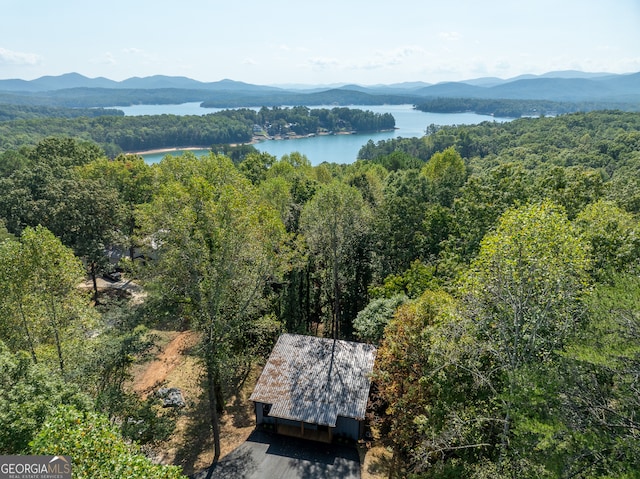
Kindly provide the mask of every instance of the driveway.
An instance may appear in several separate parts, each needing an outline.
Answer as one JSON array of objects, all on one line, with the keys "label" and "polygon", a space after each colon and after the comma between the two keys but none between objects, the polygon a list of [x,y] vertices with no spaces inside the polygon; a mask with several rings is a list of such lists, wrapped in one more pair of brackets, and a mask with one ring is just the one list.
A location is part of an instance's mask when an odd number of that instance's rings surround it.
[{"label": "driveway", "polygon": [[351,446],[342,446],[325,444],[258,431],[254,431],[245,443],[226,456],[211,471],[204,470],[190,477],[194,479],[205,479],[210,471],[213,479],[323,479],[327,478],[360,479],[360,463],[357,450]]}]

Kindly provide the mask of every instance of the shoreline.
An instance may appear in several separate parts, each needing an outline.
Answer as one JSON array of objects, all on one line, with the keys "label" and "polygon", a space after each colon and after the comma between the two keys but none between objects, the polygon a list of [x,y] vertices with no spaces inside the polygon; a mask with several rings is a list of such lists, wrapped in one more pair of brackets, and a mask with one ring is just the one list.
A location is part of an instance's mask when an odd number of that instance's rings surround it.
[{"label": "shoreline", "polygon": [[[316,136],[347,135],[357,134],[366,132],[349,131],[331,132],[319,132],[314,134],[302,135],[278,136],[274,137],[256,136],[252,137],[251,142],[238,144],[236,143],[230,144],[230,146],[251,145],[262,142],[271,141],[280,141],[296,139],[302,139]],[[183,151],[211,150],[211,147],[190,146],[188,147],[178,147],[160,148],[148,150],[131,152],[123,152],[124,154],[137,155],[146,155],[167,153]],[[393,131],[398,128],[394,128],[393,130],[378,130],[381,132]]]},{"label": "shoreline", "polygon": [[123,152],[124,154],[137,155],[145,155],[154,154],[167,153],[179,151],[207,150],[211,148],[207,147],[189,146],[191,147],[181,147],[161,148],[142,151],[128,152]]}]

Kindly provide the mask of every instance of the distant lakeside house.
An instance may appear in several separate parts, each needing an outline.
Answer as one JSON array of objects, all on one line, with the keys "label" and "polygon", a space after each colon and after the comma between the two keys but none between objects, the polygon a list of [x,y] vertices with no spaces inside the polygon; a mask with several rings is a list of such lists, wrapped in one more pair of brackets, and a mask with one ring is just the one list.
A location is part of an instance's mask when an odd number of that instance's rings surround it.
[{"label": "distant lakeside house", "polygon": [[250,398],[255,403],[256,421],[258,425],[271,425],[278,433],[327,442],[339,437],[357,441],[364,436],[364,422],[371,383],[370,377],[373,369],[377,348],[369,344],[292,334],[284,334],[279,337]]}]

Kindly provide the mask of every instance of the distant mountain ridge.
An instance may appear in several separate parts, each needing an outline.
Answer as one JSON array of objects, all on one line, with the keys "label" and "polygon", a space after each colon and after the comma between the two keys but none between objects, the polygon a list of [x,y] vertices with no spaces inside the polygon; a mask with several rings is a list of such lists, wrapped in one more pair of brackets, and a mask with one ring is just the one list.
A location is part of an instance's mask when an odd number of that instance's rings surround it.
[{"label": "distant mountain ridge", "polygon": [[575,71],[560,71],[536,75],[522,75],[508,79],[489,77],[472,79],[464,81],[430,84],[423,82],[408,82],[385,85],[303,85],[277,86],[257,85],[226,79],[213,82],[203,82],[186,77],[158,75],[115,81],[103,77],[89,78],[77,73],[70,73],[58,76],[45,76],[29,81],[17,79],[0,80],[0,103],[57,105],[71,107],[108,106],[150,102],[163,103],[201,101],[208,106],[225,107],[304,104],[313,105],[318,101],[340,104],[418,103],[424,99],[453,98],[539,100],[574,102],[607,102],[640,105],[640,72],[627,74],[594,73]]},{"label": "distant mountain ridge", "polygon": [[9,92],[44,92],[75,88],[138,89],[164,89],[171,88],[192,90],[196,89],[209,90],[241,90],[282,91],[275,87],[255,85],[227,79],[214,82],[203,82],[185,77],[175,76],[156,75],[147,77],[133,77],[120,81],[111,80],[103,77],[89,78],[77,73],[68,73],[58,76],[45,76],[29,81],[17,79],[0,80],[0,91]]}]

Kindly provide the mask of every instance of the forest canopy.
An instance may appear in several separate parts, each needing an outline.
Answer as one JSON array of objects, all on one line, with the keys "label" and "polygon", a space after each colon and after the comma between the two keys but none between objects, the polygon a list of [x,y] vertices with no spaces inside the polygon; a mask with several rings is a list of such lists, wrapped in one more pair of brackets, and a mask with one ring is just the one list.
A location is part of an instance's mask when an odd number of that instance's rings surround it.
[{"label": "forest canopy", "polygon": [[313,109],[306,107],[247,109],[224,110],[216,113],[183,116],[173,115],[125,116],[116,110],[97,110],[93,115],[74,115],[72,109],[4,106],[0,108],[0,116],[4,110],[8,121],[0,121],[0,151],[16,150],[23,146],[32,146],[48,136],[66,136],[94,142],[101,146],[109,156],[113,157],[122,152],[144,151],[153,149],[195,146],[205,148],[220,145],[250,142],[255,134],[267,136],[282,135],[307,135],[328,132],[355,132],[388,130],[395,128],[395,120],[391,114],[383,114],[349,108]]},{"label": "forest canopy", "polygon": [[629,111],[638,111],[638,106],[632,103],[598,102],[590,102],[584,101],[576,102],[541,100],[495,99],[461,98],[429,98],[417,102],[416,109],[422,111],[438,113],[457,113],[471,111],[475,113],[508,118],[518,118],[528,116],[555,116],[559,114],[609,109],[617,109]]},{"label": "forest canopy", "polygon": [[[0,452],[8,454],[41,452],[64,437],[89,437],[78,455],[108,436],[114,454],[104,456],[104,464],[135,462],[145,474],[161,473],[140,454],[139,445],[155,445],[173,433],[172,420],[151,397],[141,398],[127,388],[133,364],[154,345],[145,328],[159,325],[194,331],[205,401],[199,417],[211,432],[215,459],[220,455],[220,420],[239,385],[267,355],[281,331],[316,334],[370,342],[378,347],[369,420],[380,444],[393,453],[389,477],[552,478],[636,477],[640,460],[638,437],[640,357],[640,113],[607,110],[466,126],[430,126],[425,137],[393,139],[364,145],[355,164],[312,164],[298,152],[278,158],[251,150],[235,162],[216,151],[199,159],[189,152],[148,166],[140,156],[121,154],[112,159],[90,138],[99,134],[106,138],[133,124],[121,116],[50,121],[52,126],[84,125],[84,134],[48,137],[0,154],[0,302],[1,420]],[[254,127],[285,126],[296,134],[312,130],[380,126],[391,119],[333,110],[298,108],[226,111],[198,120],[252,135]],[[94,287],[88,295],[77,289],[78,282],[112,270],[114,256],[121,270],[146,291],[143,302],[113,304]],[[147,119],[167,129],[194,126],[169,115]],[[72,453],[75,441],[63,441],[56,453]],[[142,128],[131,131],[132,143],[145,135]],[[19,120],[36,129],[38,120]],[[174,468],[161,472],[175,478]]]}]

